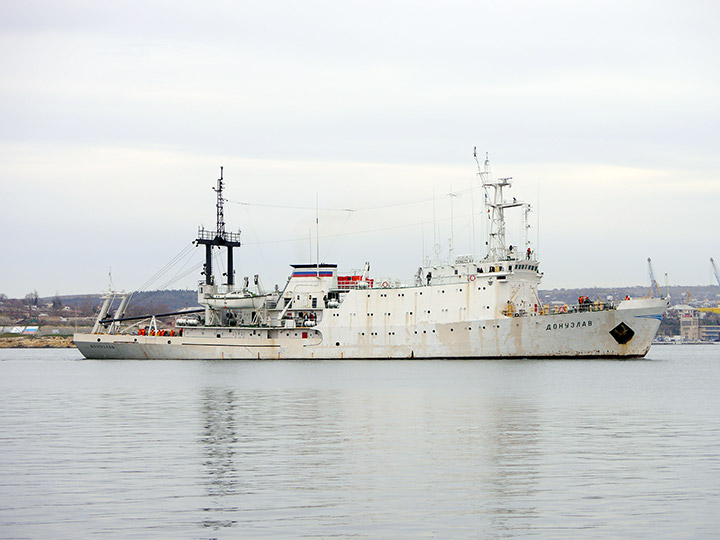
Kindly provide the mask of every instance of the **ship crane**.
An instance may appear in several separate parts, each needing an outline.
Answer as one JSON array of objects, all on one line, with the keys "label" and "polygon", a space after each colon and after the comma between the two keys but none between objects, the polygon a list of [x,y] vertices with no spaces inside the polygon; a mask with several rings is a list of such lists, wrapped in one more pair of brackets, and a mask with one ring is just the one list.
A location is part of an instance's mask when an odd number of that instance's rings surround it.
[{"label": "ship crane", "polygon": [[718,283],[719,286],[720,284],[720,273],[716,264],[713,258],[711,256],[710,261],[714,275]]},{"label": "ship crane", "polygon": [[656,281],[653,270],[652,263],[650,258],[647,258],[651,289],[650,292],[653,297],[662,298],[657,281]]}]

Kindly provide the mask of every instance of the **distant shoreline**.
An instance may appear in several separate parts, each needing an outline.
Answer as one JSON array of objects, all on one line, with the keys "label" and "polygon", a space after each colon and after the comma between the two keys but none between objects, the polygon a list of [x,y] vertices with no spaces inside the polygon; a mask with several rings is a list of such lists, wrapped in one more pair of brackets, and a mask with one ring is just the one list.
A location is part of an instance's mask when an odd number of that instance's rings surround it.
[{"label": "distant shoreline", "polygon": [[16,337],[4,337],[0,338],[0,348],[75,348],[71,336],[20,336]]}]

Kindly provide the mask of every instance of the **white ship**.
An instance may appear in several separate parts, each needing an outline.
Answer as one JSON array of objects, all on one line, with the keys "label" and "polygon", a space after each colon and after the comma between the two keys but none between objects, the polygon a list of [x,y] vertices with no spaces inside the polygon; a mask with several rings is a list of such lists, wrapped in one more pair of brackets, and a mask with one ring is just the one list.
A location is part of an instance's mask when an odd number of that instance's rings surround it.
[{"label": "white ship", "polygon": [[[504,199],[504,189],[511,187],[511,178],[492,179],[487,158],[483,170],[477,165],[490,220],[487,255],[481,260],[465,255],[444,264],[420,266],[412,286],[371,279],[367,262],[364,271],[342,275],[335,264],[295,264],[284,289],[267,294],[250,289],[247,278],[240,288],[234,284],[233,248],[240,246],[239,233],[225,232],[222,167],[217,186],[217,230],[200,229],[196,243],[205,246],[204,280],[198,286],[198,301],[204,309],[149,317],[125,317],[128,295],[108,294],[91,333],[75,334],[74,343],[86,358],[97,359],[442,359],[643,357],[647,354],[669,300],[656,297],[618,301],[586,301],[580,304],[551,307],[542,303],[537,290],[542,277],[534,250],[505,244],[505,209],[530,208],[521,201]],[[216,284],[212,269],[212,248],[227,248],[227,283]],[[173,330],[158,330],[155,317],[177,315]]]}]

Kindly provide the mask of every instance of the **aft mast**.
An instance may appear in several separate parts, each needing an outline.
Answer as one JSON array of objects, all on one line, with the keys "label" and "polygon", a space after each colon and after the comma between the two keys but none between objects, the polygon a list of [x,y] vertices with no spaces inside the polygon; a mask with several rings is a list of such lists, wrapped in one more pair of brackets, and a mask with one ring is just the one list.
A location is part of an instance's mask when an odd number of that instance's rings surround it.
[{"label": "aft mast", "polygon": [[213,188],[217,195],[216,210],[217,208],[216,231],[210,231],[206,230],[201,226],[198,231],[198,237],[195,241],[197,245],[205,245],[206,251],[206,260],[203,270],[206,285],[214,285],[214,280],[212,270],[212,246],[227,247],[227,284],[231,289],[234,284],[233,253],[233,248],[241,246],[240,237],[240,233],[226,232],[224,218],[224,199],[222,193],[224,185],[223,178],[223,167],[220,166],[221,173],[220,177],[217,181],[217,187]]}]

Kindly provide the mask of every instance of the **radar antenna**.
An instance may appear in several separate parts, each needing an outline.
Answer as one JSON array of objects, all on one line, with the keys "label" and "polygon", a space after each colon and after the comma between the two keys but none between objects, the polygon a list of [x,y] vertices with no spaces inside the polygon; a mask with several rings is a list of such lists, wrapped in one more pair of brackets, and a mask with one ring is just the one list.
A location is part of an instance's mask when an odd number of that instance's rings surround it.
[{"label": "radar antenna", "polygon": [[224,239],[225,235],[224,208],[224,202],[225,200],[222,195],[224,185],[223,180],[223,168],[221,165],[220,170],[221,172],[220,177],[217,181],[217,187],[212,189],[217,193],[217,201],[216,205],[217,211],[217,223],[216,228],[217,236]]}]

